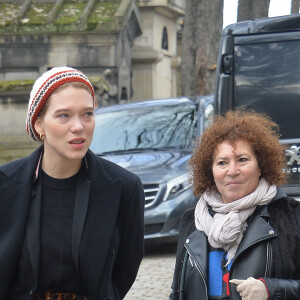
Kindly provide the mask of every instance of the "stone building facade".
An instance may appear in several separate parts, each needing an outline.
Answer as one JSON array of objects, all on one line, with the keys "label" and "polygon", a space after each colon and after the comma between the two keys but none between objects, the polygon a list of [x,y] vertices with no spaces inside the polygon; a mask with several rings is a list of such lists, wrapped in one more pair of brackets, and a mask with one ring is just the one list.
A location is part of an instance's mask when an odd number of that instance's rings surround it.
[{"label": "stone building facade", "polygon": [[25,121],[30,89],[35,79],[51,67],[68,65],[77,68],[85,73],[94,85],[99,105],[110,105],[130,100],[133,94],[132,83],[132,49],[134,41],[142,32],[142,23],[139,10],[134,0],[122,0],[116,1],[98,0],[2,0],[0,4],[0,157],[2,152],[2,162],[12,158],[24,156],[36,146],[30,143],[25,132]]},{"label": "stone building facade", "polygon": [[1,0],[0,5],[0,164],[15,158],[24,156],[31,152],[38,144],[30,141],[25,131],[25,121],[29,94],[34,80],[44,72],[54,66],[68,65],[82,70],[89,78],[94,86],[99,105],[109,105],[131,101],[175,97],[179,94],[178,89],[180,85],[180,33],[178,22],[184,15],[185,0]]},{"label": "stone building facade", "polygon": [[180,65],[181,61],[180,42],[180,26],[179,22],[184,15],[185,4],[185,0],[140,0],[137,2],[143,21],[143,34],[136,39],[133,49],[133,87],[134,89],[133,100],[138,100],[153,99],[175,97],[180,93],[179,89],[180,85]]}]

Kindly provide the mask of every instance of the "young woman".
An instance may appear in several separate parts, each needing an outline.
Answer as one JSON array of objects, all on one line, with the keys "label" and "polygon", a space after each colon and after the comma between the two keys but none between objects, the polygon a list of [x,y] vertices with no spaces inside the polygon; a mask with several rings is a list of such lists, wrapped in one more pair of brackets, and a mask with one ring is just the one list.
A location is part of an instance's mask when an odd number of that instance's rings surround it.
[{"label": "young woman", "polygon": [[60,67],[49,70],[37,79],[31,91],[27,119],[27,132],[32,139],[43,142],[41,146],[28,157],[0,166],[0,299],[50,299],[123,299],[134,281],[143,255],[143,222],[144,200],[142,183],[137,176],[110,162],[95,156],[89,149],[94,129],[94,90],[87,77],[80,71],[67,67]]},{"label": "young woman", "polygon": [[199,300],[230,300],[270,300],[281,299],[296,300],[300,298],[300,203],[289,197],[278,187],[284,183],[286,175],[283,171],[285,165],[284,148],[278,141],[277,125],[264,115],[238,110],[216,118],[212,125],[205,131],[191,159],[193,190],[200,198],[194,210],[187,211],[181,221],[176,263],[170,299]]}]

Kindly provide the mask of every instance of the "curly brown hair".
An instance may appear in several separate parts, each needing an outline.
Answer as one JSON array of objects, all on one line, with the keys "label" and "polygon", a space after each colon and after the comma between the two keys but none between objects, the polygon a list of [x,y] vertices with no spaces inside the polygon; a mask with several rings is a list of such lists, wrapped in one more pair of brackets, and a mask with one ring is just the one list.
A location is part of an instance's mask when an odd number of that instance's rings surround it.
[{"label": "curly brown hair", "polygon": [[286,173],[282,170],[286,167],[286,162],[284,154],[285,147],[279,141],[279,126],[266,115],[261,113],[239,109],[240,110],[230,111],[223,116],[219,115],[215,117],[212,123],[204,132],[198,142],[197,146],[192,155],[190,162],[192,169],[192,181],[195,195],[199,195],[205,191],[215,188],[215,184],[212,169],[212,165],[214,152],[217,146],[225,140],[234,146],[236,141],[241,140],[247,141],[252,146],[261,170],[261,176],[270,184],[280,185],[286,183]]}]

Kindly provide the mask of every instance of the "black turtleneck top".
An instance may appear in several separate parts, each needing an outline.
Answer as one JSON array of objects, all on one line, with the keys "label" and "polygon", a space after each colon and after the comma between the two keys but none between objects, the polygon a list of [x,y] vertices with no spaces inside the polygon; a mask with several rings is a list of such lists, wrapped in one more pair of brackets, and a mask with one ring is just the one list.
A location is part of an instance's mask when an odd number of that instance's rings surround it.
[{"label": "black turtleneck top", "polygon": [[83,295],[87,294],[77,270],[72,255],[72,234],[73,216],[75,204],[77,179],[78,179],[79,173],[69,178],[63,179],[57,179],[49,176],[41,169],[42,189],[41,222],[41,237],[40,266],[38,286],[37,291],[40,292],[50,291],[63,292],[70,292]]}]

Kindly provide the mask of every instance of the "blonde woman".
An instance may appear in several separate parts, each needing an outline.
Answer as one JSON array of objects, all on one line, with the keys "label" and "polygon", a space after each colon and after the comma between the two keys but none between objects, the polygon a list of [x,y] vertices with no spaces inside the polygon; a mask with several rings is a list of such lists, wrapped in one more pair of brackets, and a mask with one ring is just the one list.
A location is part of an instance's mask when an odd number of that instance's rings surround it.
[{"label": "blonde woman", "polygon": [[89,149],[94,130],[94,90],[88,79],[81,71],[68,67],[58,67],[48,71],[36,80],[31,92],[26,123],[29,136],[35,141],[39,141],[43,144],[28,157],[0,166],[0,298],[13,300],[20,299],[83,299],[87,300],[110,299],[122,299],[133,284],[143,255],[143,221],[144,199],[142,183],[137,176],[110,162],[95,156]]}]

